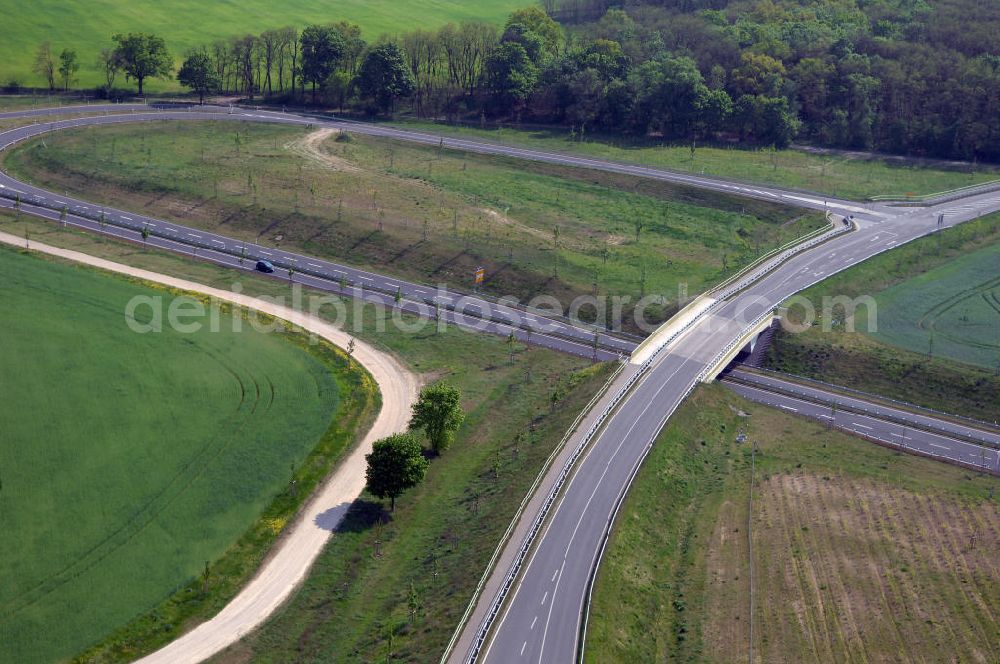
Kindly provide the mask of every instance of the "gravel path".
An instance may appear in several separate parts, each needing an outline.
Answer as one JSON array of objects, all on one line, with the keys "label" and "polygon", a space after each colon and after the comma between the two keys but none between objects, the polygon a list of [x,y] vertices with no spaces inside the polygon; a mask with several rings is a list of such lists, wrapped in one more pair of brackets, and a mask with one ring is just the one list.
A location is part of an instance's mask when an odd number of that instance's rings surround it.
[{"label": "gravel path", "polygon": [[[271,551],[253,579],[219,614],[141,661],[146,664],[175,664],[200,662],[236,642],[259,625],[287,599],[302,580],[352,503],[363,490],[365,483],[365,457],[375,440],[406,429],[412,405],[419,389],[419,379],[394,357],[355,338],[354,358],[372,375],[381,393],[382,407],[374,423],[359,445],[352,449],[302,509],[299,516]],[[315,317],[269,302],[60,248],[32,241],[29,246],[32,250],[186,291],[204,294],[286,320],[345,349],[352,338],[346,332]],[[0,232],[0,242],[24,248],[24,238]]]}]

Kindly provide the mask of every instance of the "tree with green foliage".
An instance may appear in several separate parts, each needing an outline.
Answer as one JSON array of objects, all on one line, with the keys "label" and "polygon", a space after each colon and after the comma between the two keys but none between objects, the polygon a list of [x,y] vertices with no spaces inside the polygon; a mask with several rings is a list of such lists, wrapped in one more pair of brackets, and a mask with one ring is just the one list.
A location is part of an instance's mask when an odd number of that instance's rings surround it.
[{"label": "tree with green foliage", "polygon": [[167,49],[165,41],[161,37],[146,33],[130,33],[126,35],[114,34],[113,40],[117,45],[115,51],[116,60],[126,75],[126,79],[134,79],[137,83],[139,96],[143,94],[144,81],[148,78],[157,78],[169,76],[173,68],[173,60]]},{"label": "tree with green foliage", "polygon": [[545,43],[541,36],[522,24],[512,24],[507,26],[501,38],[501,43],[513,43],[521,45],[524,49],[530,60],[537,66],[541,66],[548,59],[549,55],[545,48]]},{"label": "tree with green foliage", "polygon": [[221,84],[218,74],[213,65],[211,58],[205,50],[193,51],[187,56],[178,72],[177,81],[199,95],[199,103],[203,105],[205,95],[218,90]]},{"label": "tree with green foliage", "polygon": [[500,44],[490,55],[485,66],[486,87],[498,102],[499,110],[508,111],[521,107],[532,93],[538,81],[539,71],[525,49],[520,43],[508,41]]},{"label": "tree with green foliage", "polygon": [[423,429],[435,453],[441,453],[451,444],[454,434],[466,418],[461,406],[461,394],[457,388],[445,382],[441,382],[424,388],[421,392],[418,401],[413,405],[410,429]]},{"label": "tree with green foliage", "polygon": [[417,485],[424,479],[428,465],[419,441],[412,433],[400,433],[376,441],[370,454],[366,455],[367,466],[366,473],[366,488],[368,492],[379,498],[391,500],[391,511],[394,511],[396,498],[407,489]]},{"label": "tree with green foliage", "polygon": [[74,81],[75,83],[75,75],[80,67],[76,51],[68,48],[60,53],[59,60],[60,58],[59,72],[63,82],[63,88],[67,92]]},{"label": "tree with green foliage", "polygon": [[738,99],[735,106],[734,115],[743,138],[751,138],[756,141],[779,149],[787,147],[800,129],[800,121],[791,109],[787,97],[771,97],[760,95],[744,95]]},{"label": "tree with green foliage", "polygon": [[391,42],[373,47],[365,57],[359,70],[358,84],[361,94],[374,102],[375,108],[384,113],[392,109],[397,99],[408,97],[415,91],[416,83],[408,64],[406,55],[402,48]]},{"label": "tree with green foliage", "polygon": [[335,27],[312,25],[303,29],[301,36],[301,79],[303,86],[307,83],[311,84],[312,94],[312,103],[316,103],[317,87],[323,85],[335,70],[339,62],[347,51],[347,45],[341,33]]},{"label": "tree with green foliage", "polygon": [[510,14],[505,27],[505,31],[516,25],[523,26],[539,37],[542,43],[545,53],[550,56],[557,55],[563,43],[563,34],[562,27],[554,20],[539,6],[529,6],[522,9],[516,10]]}]

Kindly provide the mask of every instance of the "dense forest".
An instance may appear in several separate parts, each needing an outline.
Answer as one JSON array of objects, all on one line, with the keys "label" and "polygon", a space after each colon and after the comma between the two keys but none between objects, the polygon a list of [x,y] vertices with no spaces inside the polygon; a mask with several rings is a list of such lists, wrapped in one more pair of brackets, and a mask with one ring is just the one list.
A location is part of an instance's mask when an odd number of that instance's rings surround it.
[{"label": "dense forest", "polygon": [[[407,111],[422,117],[559,124],[571,128],[575,135],[622,134],[688,143],[734,141],[783,147],[794,141],[823,146],[971,160],[1000,161],[1000,8],[995,0],[653,0],[610,7],[607,0],[544,0],[541,5],[513,12],[504,26],[470,23],[383,37],[368,45],[357,26],[344,22],[267,31],[212,44],[188,55],[177,78],[200,94],[220,92],[292,102],[314,103],[373,114]],[[137,78],[119,49],[107,49],[103,62],[110,90],[117,70]],[[49,81],[54,85],[52,56],[48,58]]]}]

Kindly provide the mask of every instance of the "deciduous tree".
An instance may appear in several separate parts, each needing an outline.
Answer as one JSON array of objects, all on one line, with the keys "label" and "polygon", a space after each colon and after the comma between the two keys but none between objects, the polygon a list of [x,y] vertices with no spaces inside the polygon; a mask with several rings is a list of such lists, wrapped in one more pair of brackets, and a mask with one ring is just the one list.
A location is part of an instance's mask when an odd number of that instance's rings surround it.
[{"label": "deciduous tree", "polygon": [[173,61],[167,49],[165,41],[161,37],[146,33],[131,33],[127,34],[115,34],[112,39],[116,44],[116,56],[122,69],[126,74],[126,78],[136,80],[138,87],[138,94],[142,95],[145,80],[150,77],[155,78],[169,76],[173,68]]},{"label": "deciduous tree", "polygon": [[413,405],[410,427],[414,429],[423,429],[434,451],[440,453],[451,444],[454,434],[464,420],[465,415],[461,407],[461,395],[458,389],[448,383],[442,382],[422,389],[417,402]]},{"label": "deciduous tree", "polygon": [[411,95],[415,89],[415,81],[408,65],[405,52],[395,43],[389,42],[374,47],[366,55],[359,71],[358,84],[361,94],[374,102],[376,108],[382,112],[391,110],[396,100]]},{"label": "deciduous tree", "polygon": [[303,84],[310,83],[312,87],[312,102],[316,102],[317,87],[323,85],[327,79],[333,72],[346,51],[346,45],[340,33],[332,27],[312,25],[304,29],[301,36],[301,75]]},{"label": "deciduous tree", "polygon": [[59,72],[63,82],[64,90],[68,91],[71,85],[75,80],[75,75],[80,67],[78,60],[76,51],[68,48],[60,53],[59,60],[60,58]]},{"label": "deciduous tree", "polygon": [[33,71],[44,79],[47,83],[51,91],[55,91],[55,65],[50,42],[46,41],[41,43],[36,51],[35,60],[33,66]]},{"label": "deciduous tree", "polygon": [[177,75],[177,80],[182,84],[198,94],[200,103],[204,103],[204,96],[219,89],[220,85],[220,80],[213,64],[212,59],[206,51],[201,50],[190,53],[183,63]]},{"label": "deciduous tree", "polygon": [[391,499],[391,510],[394,511],[395,499],[407,489],[417,485],[424,479],[429,462],[424,458],[422,448],[417,438],[407,432],[393,435],[375,442],[371,453],[366,456],[367,465],[366,474],[366,489],[375,497]]}]

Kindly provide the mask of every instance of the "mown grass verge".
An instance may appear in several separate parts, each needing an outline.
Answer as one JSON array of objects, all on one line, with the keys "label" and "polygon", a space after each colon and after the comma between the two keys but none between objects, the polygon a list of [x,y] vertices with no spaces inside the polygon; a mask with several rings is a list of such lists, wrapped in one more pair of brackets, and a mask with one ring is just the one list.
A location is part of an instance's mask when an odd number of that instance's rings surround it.
[{"label": "mown grass verge", "polygon": [[844,153],[823,154],[798,150],[778,150],[740,147],[696,146],[692,155],[691,144],[656,143],[652,141],[618,136],[587,135],[582,137],[562,129],[537,130],[508,127],[486,129],[400,119],[393,124],[467,138],[481,138],[506,144],[568,153],[712,176],[717,176],[818,192],[843,198],[862,199],[877,195],[913,195],[930,194],[1000,178],[1000,170],[990,166],[959,164],[918,166],[904,158],[882,157],[868,158],[860,154]]},{"label": "mown grass verge", "polygon": [[247,327],[237,333],[231,320],[240,314],[221,308],[219,331],[135,333],[126,328],[125,305],[131,297],[163,298],[165,308],[183,293],[38,255],[24,255],[4,244],[0,266],[5,306],[11,318],[6,325],[1,361],[8,379],[1,390],[4,413],[3,490],[1,507],[8,535],[3,558],[6,585],[0,622],[5,644],[0,660],[22,663],[67,658],[138,613],[145,617],[114,639],[128,658],[135,642],[156,645],[179,633],[187,621],[211,614],[237,591],[296,512],[300,504],[373,417],[379,397],[369,377],[329,344],[313,345],[297,331],[265,336]]},{"label": "mown grass verge", "polygon": [[[670,421],[643,466],[620,513],[598,577],[586,643],[586,662],[730,662],[747,660],[750,643],[749,551],[747,538],[751,443],[757,444],[753,521],[754,607],[754,661],[947,660],[991,661],[999,654],[994,636],[1000,624],[1000,570],[992,554],[1000,540],[994,521],[1000,512],[1000,480],[878,447],[817,423],[745,401],[718,384],[699,388]],[[750,443],[735,442],[740,430],[748,432]]]},{"label": "mown grass verge", "polygon": [[[823,321],[823,297],[847,296],[851,299],[870,294],[878,305],[887,304],[878,316],[914,317],[913,308],[893,313],[892,307],[895,296],[886,298],[885,293],[918,286],[916,280],[952,265],[960,265],[977,251],[1000,243],[1000,215],[995,213],[907,244],[872,258],[811,287],[802,293],[820,314],[820,320],[805,332],[794,334],[779,331],[767,355],[767,367],[956,414],[992,421],[1000,417],[1000,379],[995,370],[962,362],[947,356],[947,339],[939,339],[936,352],[926,346],[918,350],[889,345],[884,341],[896,338],[868,331],[869,313],[866,306],[857,307],[853,333],[841,307],[835,307],[827,314],[829,321]],[[802,308],[793,308],[790,315],[794,320]],[[992,317],[978,322],[991,326]],[[991,316],[992,309],[983,308],[982,312]],[[987,339],[990,335],[987,329],[982,336]],[[930,307],[934,302],[929,300],[923,303]],[[956,347],[954,357],[963,349]]]},{"label": "mown grass verge", "polygon": [[[15,147],[3,160],[10,172],[53,190],[76,193],[87,200],[150,214],[270,246],[278,246],[420,281],[469,291],[476,268],[486,268],[485,293],[527,300],[540,295],[556,297],[565,310],[577,296],[623,297],[623,326],[635,332],[633,307],[646,294],[665,298],[646,308],[646,319],[655,324],[675,312],[679,294],[701,292],[766,252],[826,223],[822,216],[793,208],[608,173],[473,154],[352,135],[347,142],[328,130],[306,131],[292,127],[212,122],[172,122],[69,130]],[[593,307],[586,306],[580,316],[596,317]]]},{"label": "mown grass verge", "polygon": [[[606,378],[611,368],[533,347],[515,346],[515,362],[511,364],[505,339],[463,332],[453,327],[438,333],[430,326],[418,332],[400,332],[390,322],[382,333],[377,331],[377,321],[368,307],[356,335],[393,353],[428,380],[445,378],[463,390],[463,404],[469,415],[452,448],[432,463],[426,482],[400,499],[390,521],[377,527],[371,522],[384,510],[369,498],[358,504],[318,562],[314,574],[299,593],[263,631],[221,657],[283,661],[299,659],[294,638],[302,641],[303,652],[323,653],[315,657],[352,657],[361,662],[380,658],[392,640],[392,651],[413,661],[427,661],[441,654],[498,540],[542,464],[573,418]],[[0,217],[0,228],[21,235],[28,230],[32,240],[71,248],[225,289],[238,280],[245,294],[289,296],[288,283],[221,268],[186,258],[59,228],[24,216],[16,223],[9,215]],[[410,620],[410,585],[412,580],[420,608]],[[354,331],[355,311],[348,301],[346,326]],[[373,556],[374,540],[380,540],[380,556]]]}]

